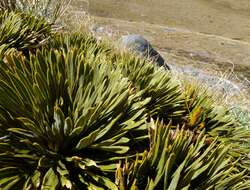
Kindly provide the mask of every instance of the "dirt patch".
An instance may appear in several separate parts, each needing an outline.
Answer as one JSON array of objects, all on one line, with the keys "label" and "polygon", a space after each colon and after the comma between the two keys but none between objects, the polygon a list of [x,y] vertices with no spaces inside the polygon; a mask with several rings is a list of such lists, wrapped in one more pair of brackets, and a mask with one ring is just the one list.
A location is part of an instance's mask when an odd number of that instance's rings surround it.
[{"label": "dirt patch", "polygon": [[170,0],[125,0],[90,0],[89,10],[92,15],[109,18],[116,18],[129,21],[144,22],[161,25],[166,25],[171,27],[175,27],[203,33],[224,36],[233,39],[242,40],[250,42],[250,0],[244,0],[237,1],[233,0],[180,0],[176,1]]}]

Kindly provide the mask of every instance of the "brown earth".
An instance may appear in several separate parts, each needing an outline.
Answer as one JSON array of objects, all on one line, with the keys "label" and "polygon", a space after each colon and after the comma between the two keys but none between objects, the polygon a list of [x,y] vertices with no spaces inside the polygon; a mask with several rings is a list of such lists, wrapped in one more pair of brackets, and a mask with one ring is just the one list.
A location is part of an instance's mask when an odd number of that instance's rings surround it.
[{"label": "brown earth", "polygon": [[143,22],[179,28],[202,33],[223,36],[234,39],[239,39],[250,42],[250,0],[89,0],[89,10],[92,15],[108,18],[116,18],[129,21]]}]

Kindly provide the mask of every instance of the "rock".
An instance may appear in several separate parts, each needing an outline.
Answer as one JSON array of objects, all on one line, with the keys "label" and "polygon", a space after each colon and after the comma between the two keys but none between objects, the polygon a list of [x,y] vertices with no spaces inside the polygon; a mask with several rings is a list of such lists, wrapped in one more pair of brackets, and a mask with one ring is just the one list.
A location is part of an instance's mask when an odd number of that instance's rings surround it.
[{"label": "rock", "polygon": [[143,36],[137,34],[133,34],[131,35],[127,35],[122,37],[120,40],[121,45],[133,51],[137,54],[144,57],[148,58],[153,61],[156,65],[160,67],[164,67],[165,69],[170,70],[169,66],[166,63],[163,58],[151,45]]},{"label": "rock", "polygon": [[100,26],[95,26],[91,28],[92,31],[98,33],[105,33],[106,31],[104,27],[102,26],[98,27]]},{"label": "rock", "polygon": [[169,33],[177,32],[175,31],[177,30],[173,28],[169,28],[167,27],[162,30]]},{"label": "rock", "polygon": [[94,25],[90,27],[90,30],[94,36],[95,36],[99,39],[102,39],[102,37],[112,37],[112,32],[109,28],[101,26],[95,25]]}]

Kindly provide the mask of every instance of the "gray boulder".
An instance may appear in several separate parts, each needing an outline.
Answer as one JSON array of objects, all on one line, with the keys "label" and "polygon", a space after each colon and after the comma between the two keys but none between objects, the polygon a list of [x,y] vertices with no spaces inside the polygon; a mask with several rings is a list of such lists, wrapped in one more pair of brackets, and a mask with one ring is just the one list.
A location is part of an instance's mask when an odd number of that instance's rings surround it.
[{"label": "gray boulder", "polygon": [[120,40],[121,45],[133,51],[137,54],[144,57],[148,58],[153,61],[156,65],[160,67],[164,67],[165,69],[170,70],[169,66],[167,64],[163,58],[151,45],[143,36],[137,34],[133,34],[131,35],[127,35],[122,37]]}]

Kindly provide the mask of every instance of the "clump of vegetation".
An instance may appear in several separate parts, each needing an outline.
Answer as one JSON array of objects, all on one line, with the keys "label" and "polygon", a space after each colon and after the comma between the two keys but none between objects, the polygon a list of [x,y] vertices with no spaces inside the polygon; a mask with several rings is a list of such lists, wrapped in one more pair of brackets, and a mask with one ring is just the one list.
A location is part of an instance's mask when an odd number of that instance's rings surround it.
[{"label": "clump of vegetation", "polygon": [[189,131],[183,129],[171,130],[171,124],[165,126],[159,123],[151,123],[151,134],[150,132],[151,145],[150,150],[139,156],[131,163],[129,161],[121,162],[117,170],[117,174],[118,184],[120,189],[244,189],[247,187],[242,180],[244,176],[244,172],[239,172],[232,161],[232,158],[227,156],[229,147],[226,147],[221,144],[218,144],[216,140],[208,142],[206,137],[203,133],[196,135]]},{"label": "clump of vegetation", "polygon": [[[249,160],[249,131],[234,120],[228,109],[216,104],[207,93],[191,85],[180,86],[178,81],[173,80],[170,73],[128,53],[121,53],[108,44],[98,41],[89,34],[82,34],[51,32],[50,24],[42,17],[34,16],[30,13],[16,11],[10,7],[9,11],[0,11],[0,48],[1,52],[0,63],[0,189],[23,189],[27,190],[42,189],[169,189],[248,189],[250,185],[249,177],[250,173]],[[14,30],[17,24],[20,30]],[[12,18],[15,22],[10,22]]]},{"label": "clump of vegetation", "polygon": [[53,23],[62,15],[67,7],[71,1],[72,0],[1,0],[0,5],[0,10],[15,11],[25,12],[28,13],[32,13],[33,15],[45,18],[48,22]]},{"label": "clump of vegetation", "polygon": [[0,28],[1,34],[0,38],[1,54],[3,54],[7,50],[13,49],[18,51],[22,51],[28,53],[29,50],[37,48],[45,43],[51,36],[53,31],[51,25],[43,18],[38,18],[30,14],[19,12],[17,13],[13,12],[5,11],[0,13]]}]

